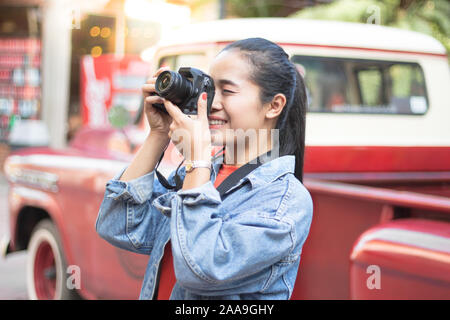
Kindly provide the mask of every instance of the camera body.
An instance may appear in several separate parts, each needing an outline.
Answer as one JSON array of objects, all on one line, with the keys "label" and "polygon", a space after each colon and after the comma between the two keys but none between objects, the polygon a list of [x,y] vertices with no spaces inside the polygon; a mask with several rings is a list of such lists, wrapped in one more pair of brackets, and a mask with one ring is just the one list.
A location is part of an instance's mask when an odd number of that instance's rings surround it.
[{"label": "camera body", "polygon": [[[181,67],[178,72],[168,71],[163,72],[156,78],[155,87],[156,94],[170,101],[180,108],[184,114],[195,115],[198,113],[197,107],[198,99],[203,92],[207,92],[207,113],[209,116],[215,92],[215,86],[212,78],[198,69],[189,67]],[[153,104],[154,107],[166,113],[167,113],[164,104]]]}]

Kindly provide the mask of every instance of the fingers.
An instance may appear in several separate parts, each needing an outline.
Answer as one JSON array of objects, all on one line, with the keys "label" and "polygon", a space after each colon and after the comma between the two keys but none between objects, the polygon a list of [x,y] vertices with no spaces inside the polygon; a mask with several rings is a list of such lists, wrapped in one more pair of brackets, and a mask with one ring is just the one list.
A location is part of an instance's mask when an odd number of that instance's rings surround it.
[{"label": "fingers", "polygon": [[157,70],[153,76],[148,78],[146,82],[146,83],[150,84],[154,84],[156,80],[156,79],[159,75],[160,74],[164,71],[169,71],[170,69],[170,68],[166,66],[167,67],[162,67]]},{"label": "fingers", "polygon": [[169,127],[169,129],[168,135],[169,139],[172,139],[172,134],[175,129],[174,127],[175,123],[173,119]]},{"label": "fingers", "polygon": [[154,76],[155,78],[159,76],[159,74],[163,72],[163,71],[167,71],[170,70],[170,67],[166,66],[159,68],[155,74]]},{"label": "fingers", "polygon": [[155,85],[153,84],[144,84],[142,87],[142,91],[144,95],[144,96],[148,96],[151,95],[151,94],[156,92],[155,87]]},{"label": "fingers", "polygon": [[145,102],[151,105],[156,104],[154,103],[162,104],[164,103],[164,99],[159,96],[155,95],[151,95],[145,98]]},{"label": "fingers", "polygon": [[147,91],[147,92],[151,91],[155,91],[155,86],[154,82],[153,84],[149,84],[147,83],[143,85],[142,88],[143,91]]},{"label": "fingers", "polygon": [[148,96],[155,92],[156,92],[155,87],[156,80],[161,72],[170,70],[170,68],[168,67],[163,67],[159,69],[158,69],[155,74],[151,77],[149,77],[145,83],[141,88],[144,95],[144,96]]},{"label": "fingers", "polygon": [[176,106],[171,102],[168,100],[164,99],[164,105],[167,111],[174,121],[178,122],[182,122],[187,116]]},{"label": "fingers", "polygon": [[[164,99],[164,104],[168,113],[176,122],[180,122],[190,117],[185,114],[176,106],[171,102],[168,100]],[[199,98],[197,108],[198,106],[198,112],[196,117],[192,117],[191,119],[193,120],[197,119],[205,121],[208,121],[207,116],[207,96],[206,92],[205,92],[201,94]]]},{"label": "fingers", "polygon": [[208,93],[204,92],[200,95],[197,106],[198,108],[198,118],[204,120],[206,119],[207,121],[207,94]]}]

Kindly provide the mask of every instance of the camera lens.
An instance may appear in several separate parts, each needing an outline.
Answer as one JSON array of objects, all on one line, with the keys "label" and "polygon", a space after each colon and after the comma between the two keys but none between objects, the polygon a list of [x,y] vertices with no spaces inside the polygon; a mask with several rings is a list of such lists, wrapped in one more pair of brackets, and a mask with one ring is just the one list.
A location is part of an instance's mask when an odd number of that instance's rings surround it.
[{"label": "camera lens", "polygon": [[158,77],[156,81],[155,90],[160,96],[169,100],[178,106],[182,103],[189,97],[193,94],[193,86],[191,82],[176,72],[170,71],[163,71]]},{"label": "camera lens", "polygon": [[168,88],[171,83],[172,79],[173,79],[170,73],[166,73],[161,79],[161,81],[159,83],[159,89],[160,91],[164,91]]}]

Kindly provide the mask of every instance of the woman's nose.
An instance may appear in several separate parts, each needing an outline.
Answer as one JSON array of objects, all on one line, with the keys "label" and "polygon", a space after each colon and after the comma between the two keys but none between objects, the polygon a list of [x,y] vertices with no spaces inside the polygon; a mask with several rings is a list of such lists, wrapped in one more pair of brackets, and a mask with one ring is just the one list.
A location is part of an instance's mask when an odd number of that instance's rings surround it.
[{"label": "woman's nose", "polygon": [[218,95],[215,95],[211,106],[211,112],[215,112],[223,109],[223,107],[218,97],[216,96]]}]

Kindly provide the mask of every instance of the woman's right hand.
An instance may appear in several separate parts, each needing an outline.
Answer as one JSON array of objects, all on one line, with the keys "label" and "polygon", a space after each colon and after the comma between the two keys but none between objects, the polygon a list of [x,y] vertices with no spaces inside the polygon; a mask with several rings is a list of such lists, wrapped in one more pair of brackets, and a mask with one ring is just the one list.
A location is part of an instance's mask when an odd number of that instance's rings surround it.
[{"label": "woman's right hand", "polygon": [[142,88],[143,93],[144,97],[144,109],[152,134],[161,134],[168,137],[169,129],[172,119],[170,115],[162,112],[153,106],[153,104],[164,104],[164,99],[157,95],[151,95],[156,92],[155,89],[155,83],[158,75],[164,71],[170,70],[169,67],[163,67],[158,69],[155,74],[146,81]]}]

